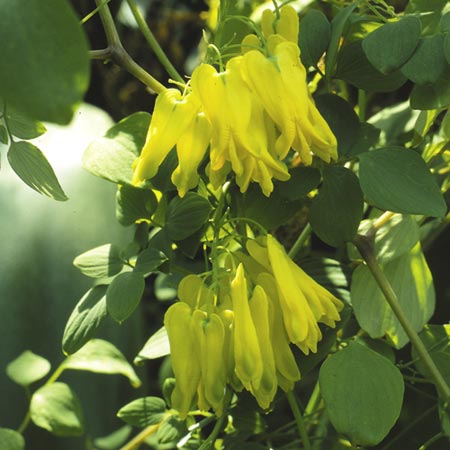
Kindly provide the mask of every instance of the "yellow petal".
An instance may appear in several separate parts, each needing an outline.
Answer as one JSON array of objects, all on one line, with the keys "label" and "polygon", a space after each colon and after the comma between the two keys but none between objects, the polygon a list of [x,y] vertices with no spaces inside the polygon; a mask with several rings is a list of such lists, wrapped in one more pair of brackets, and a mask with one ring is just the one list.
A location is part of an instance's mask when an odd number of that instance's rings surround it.
[{"label": "yellow petal", "polygon": [[258,390],[263,372],[262,359],[261,353],[255,327],[250,312],[248,300],[247,285],[244,273],[243,265],[239,264],[235,277],[231,283],[231,295],[233,304],[234,316],[234,340],[235,370],[236,374],[246,389],[249,390],[253,387]]},{"label": "yellow petal", "polygon": [[284,5],[280,10],[280,17],[276,25],[276,31],[287,40],[293,42],[297,44],[298,40],[299,28],[299,18],[297,13],[295,9],[288,5]]},{"label": "yellow petal", "polygon": [[180,197],[184,197],[187,191],[198,185],[198,178],[197,169],[205,154],[211,138],[211,125],[202,112],[199,112],[196,116],[191,125],[180,137],[177,144],[178,166],[172,174],[172,181],[177,188]]},{"label": "yellow petal", "polygon": [[252,392],[261,408],[268,409],[277,391],[277,380],[274,355],[274,352],[272,347],[273,343],[271,337],[269,318],[269,306],[267,297],[265,291],[261,286],[257,285],[254,289],[252,297],[250,301],[250,308],[251,314],[257,333],[262,358],[263,372],[259,388],[253,388]]},{"label": "yellow petal", "polygon": [[156,174],[161,163],[186,129],[191,125],[199,109],[200,105],[193,95],[189,94],[183,98],[179,90],[175,89],[169,89],[158,95],[146,140],[140,156],[135,163],[132,183],[137,185],[146,179],[150,179]]},{"label": "yellow petal", "polygon": [[171,358],[173,371],[176,379],[176,384],[172,396],[172,406],[179,411],[180,417],[184,421],[191,407],[200,379],[200,366],[194,343],[194,338],[191,331],[191,317],[192,311],[188,304],[181,302],[177,302],[170,307],[167,311],[164,318],[164,324],[167,330],[171,352]]},{"label": "yellow petal", "polygon": [[290,341],[297,345],[303,352],[307,354],[309,349],[314,352],[317,350],[317,343],[322,336],[316,320],[303,292],[298,288],[295,277],[290,266],[290,259],[281,245],[271,235],[267,235],[267,247],[270,263],[277,285],[284,322]]},{"label": "yellow petal", "polygon": [[[258,278],[258,282],[263,288],[267,295],[269,302],[269,316],[271,327],[272,345],[275,350],[274,355],[277,373],[277,377],[281,388],[285,391],[292,389],[293,383],[300,380],[300,372],[289,344],[289,340],[285,328],[283,320],[283,314],[279,302],[279,298],[275,279],[270,273],[261,273]],[[286,383],[282,383],[285,379]],[[290,389],[287,388],[292,385]]]}]

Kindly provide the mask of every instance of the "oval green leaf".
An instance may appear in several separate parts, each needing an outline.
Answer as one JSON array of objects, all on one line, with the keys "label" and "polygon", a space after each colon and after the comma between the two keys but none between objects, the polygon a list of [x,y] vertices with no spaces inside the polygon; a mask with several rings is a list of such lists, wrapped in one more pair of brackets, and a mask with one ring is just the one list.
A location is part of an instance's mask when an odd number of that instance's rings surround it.
[{"label": "oval green leaf", "polygon": [[135,270],[146,274],[154,272],[165,262],[169,259],[167,257],[164,253],[157,249],[152,247],[149,247],[141,252],[138,256],[136,262],[135,266]]},{"label": "oval green leaf", "polygon": [[327,48],[331,37],[331,26],[326,16],[320,11],[320,10],[312,9],[305,14],[301,20],[299,35],[299,45],[301,52],[301,58],[302,62],[306,67],[315,66]]},{"label": "oval green leaf", "polygon": [[62,189],[51,166],[42,152],[35,146],[28,142],[20,141],[12,143],[7,154],[8,160],[15,173],[30,187],[36,191],[51,198],[58,201],[64,201],[69,200]]},{"label": "oval green leaf", "polygon": [[158,204],[156,197],[152,190],[135,188],[135,187],[127,185],[119,185],[118,188],[116,198],[116,216],[119,222],[124,226],[128,226],[143,220],[150,220],[156,209]]},{"label": "oval green leaf", "polygon": [[64,331],[62,342],[63,350],[65,354],[71,354],[76,352],[94,336],[107,315],[106,302],[106,292],[107,286],[103,285],[98,285],[88,291],[77,304],[69,318]]},{"label": "oval green leaf", "polygon": [[120,374],[128,378],[133,387],[139,387],[141,382],[133,368],[128,362],[122,353],[111,343],[100,339],[92,339],[78,351],[67,358],[64,362],[64,369],[80,370],[106,374]]},{"label": "oval green leaf", "polygon": [[331,422],[338,432],[346,434],[354,445],[373,446],[382,441],[398,419],[402,406],[404,390],[404,384],[402,376],[398,368],[385,357],[370,349],[358,341],[354,341],[349,346],[334,354],[325,361],[320,369],[319,380],[321,392]]},{"label": "oval green leaf", "polygon": [[116,276],[108,287],[106,293],[106,299],[107,311],[112,318],[119,323],[121,323],[127,319],[134,311],[137,307],[144,291],[145,281],[143,274],[139,272],[126,272]]},{"label": "oval green leaf", "polygon": [[408,15],[395,22],[387,23],[366,36],[362,42],[362,47],[367,58],[372,65],[383,74],[387,74],[401,67],[411,56],[418,45],[421,32],[421,22],[416,16]]},{"label": "oval green leaf", "polygon": [[450,70],[446,70],[436,83],[423,85],[415,85],[410,96],[410,100],[411,108],[422,110],[431,110],[450,107]]},{"label": "oval green leaf", "polygon": [[47,375],[50,370],[51,366],[50,362],[46,359],[36,354],[29,350],[26,350],[14,360],[6,366],[6,372],[9,378],[13,380],[16,383],[25,387],[41,379]]},{"label": "oval green leaf", "polygon": [[45,133],[46,129],[44,125],[39,121],[30,118],[14,110],[10,106],[6,110],[5,120],[6,120],[10,133],[15,136],[21,139],[32,139],[37,137]]},{"label": "oval green leaf", "polygon": [[166,410],[166,405],[164,400],[158,397],[143,397],[127,404],[118,411],[117,416],[118,417],[125,422],[130,425],[143,428],[152,425],[159,424],[164,418]]},{"label": "oval green leaf", "polygon": [[335,166],[325,167],[323,174],[323,184],[319,189],[319,193],[313,200],[310,213],[310,222],[313,230],[321,240],[332,246],[338,246],[347,241],[351,241],[356,233],[363,214],[363,198],[358,179],[354,173],[343,167]]},{"label": "oval green leaf", "polygon": [[[415,330],[420,331],[434,313],[435,295],[432,276],[419,244],[418,242],[411,251],[399,257],[389,261],[381,267],[397,296],[401,307]],[[378,285],[366,265],[360,265],[354,272],[352,277],[351,292],[352,304],[356,318],[360,326],[373,338],[379,338],[385,335],[397,349],[407,344],[409,340],[398,320],[392,311]]]},{"label": "oval green leaf", "polygon": [[0,428],[0,448],[4,450],[25,450],[25,441],[22,435],[16,431],[11,429],[5,428]]},{"label": "oval green leaf", "polygon": [[133,163],[139,155],[143,147],[150,120],[150,114],[143,112],[137,112],[123,119],[107,131],[104,137],[94,140],[87,148],[83,156],[82,163],[84,168],[94,175],[116,183],[120,183],[131,184]]},{"label": "oval green leaf", "polygon": [[165,228],[167,231],[169,238],[175,241],[186,239],[202,227],[208,219],[211,209],[211,204],[203,197],[193,192],[189,192],[182,198],[176,197],[169,203],[166,214],[166,223]]},{"label": "oval green leaf", "polygon": [[156,359],[170,354],[170,347],[166,328],[163,326],[150,337],[143,347],[139,352],[134,361],[135,365],[143,361],[143,360]]},{"label": "oval green leaf", "polygon": [[374,68],[368,60],[362,48],[361,40],[357,40],[346,45],[339,51],[336,72],[335,74],[336,78],[344,80],[358,88],[371,92],[391,92],[396,90],[406,82],[407,78],[398,70],[385,75]]},{"label": "oval green leaf", "polygon": [[49,431],[51,433],[58,436],[80,436],[83,432],[83,416],[80,403],[76,395],[67,384],[60,382],[56,382],[49,385],[45,385],[36,391],[31,398],[30,407],[30,412],[31,418],[34,424]]},{"label": "oval green leaf", "polygon": [[331,94],[325,94],[315,98],[316,105],[320,112],[327,122],[336,137],[338,144],[338,155],[347,155],[358,137],[360,126],[359,120],[353,109],[347,101],[337,95]]},{"label": "oval green leaf", "polygon": [[447,208],[445,201],[435,180],[422,158],[415,151],[397,147],[387,147],[360,154],[359,178],[366,200],[380,209],[407,214],[421,214],[436,217],[444,216]]},{"label": "oval green leaf", "polygon": [[113,244],[105,244],[107,245],[100,246],[90,250],[76,257],[73,263],[84,275],[94,278],[101,278],[114,276],[122,270],[123,265],[123,261],[121,260],[119,247]]},{"label": "oval green leaf", "polygon": [[449,69],[444,53],[444,39],[442,35],[437,35],[422,37],[416,50],[407,63],[401,68],[401,72],[410,80],[420,85],[431,84],[436,83],[444,73],[444,71]]},{"label": "oval green leaf", "polygon": [[87,41],[81,26],[68,1],[62,0],[55,2],[43,2],[39,0],[16,0],[12,2],[0,2],[0,40],[3,44],[0,49],[0,96],[17,109],[33,118],[67,125],[71,119],[76,105],[81,101],[88,87],[89,81],[89,58]]}]

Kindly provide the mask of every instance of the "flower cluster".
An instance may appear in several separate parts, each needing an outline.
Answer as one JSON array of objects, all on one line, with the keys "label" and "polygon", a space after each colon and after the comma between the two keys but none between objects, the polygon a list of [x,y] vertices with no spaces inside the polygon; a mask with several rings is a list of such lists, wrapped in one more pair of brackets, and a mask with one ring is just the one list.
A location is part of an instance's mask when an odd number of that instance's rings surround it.
[{"label": "flower cluster", "polygon": [[257,182],[267,197],[273,190],[273,178],[284,182],[290,176],[284,160],[291,149],[298,153],[301,162],[307,165],[312,164],[312,153],[327,162],[337,158],[337,146],[335,137],[316,107],[307,86],[306,71],[300,60],[300,50],[297,44],[299,23],[297,14],[292,7],[286,6],[280,9],[279,18],[269,10],[263,14],[261,35],[247,35],[242,42],[242,54],[231,58],[222,72],[209,64],[202,64],[195,69],[183,94],[177,89],[168,89],[158,96],[144,147],[140,157],[135,161],[133,183],[138,185],[156,174],[160,165],[171,149],[176,146],[178,165],[172,174],[172,179],[181,197],[198,184],[198,168],[209,148],[209,161],[207,173],[213,186],[217,188],[224,182],[228,174],[233,171],[241,191],[245,193],[250,182]]},{"label": "flower cluster", "polygon": [[179,300],[167,310],[164,321],[170,344],[173,370],[176,378],[176,385],[172,395],[172,406],[179,411],[181,418],[185,418],[195,402],[201,410],[213,409],[217,415],[222,415],[227,385],[238,392],[244,388],[251,392],[263,409],[269,408],[279,386],[285,391],[292,390],[294,383],[300,379],[300,373],[289,344],[294,343],[306,354],[317,351],[317,344],[322,337],[318,322],[334,327],[343,304],[329,292],[317,283],[289,258],[281,244],[272,236],[248,240],[246,252],[240,250],[229,255],[228,268],[220,279],[208,286],[199,275],[189,275],[181,281],[178,293]]}]

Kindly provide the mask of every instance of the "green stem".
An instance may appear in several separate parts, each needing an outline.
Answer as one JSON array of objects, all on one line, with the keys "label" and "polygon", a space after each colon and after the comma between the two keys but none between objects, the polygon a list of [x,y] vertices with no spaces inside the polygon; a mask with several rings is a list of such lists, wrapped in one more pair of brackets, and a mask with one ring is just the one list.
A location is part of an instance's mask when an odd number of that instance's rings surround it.
[{"label": "green stem", "polygon": [[446,435],[442,432],[436,434],[420,447],[419,450],[425,450],[429,448],[430,446],[442,438],[446,437],[444,436]]},{"label": "green stem", "polygon": [[166,90],[165,86],[163,85],[134,61],[124,48],[121,42],[111,14],[108,5],[101,0],[96,0],[97,7],[100,7],[99,13],[105,32],[108,45],[107,49],[94,51],[91,55],[97,58],[110,59],[118,65],[122,67],[144,84],[150,88],[153,92],[160,93]]},{"label": "green stem", "polygon": [[169,75],[176,81],[185,84],[185,81],[177,71],[170,61],[161,47],[155,38],[151,30],[145,20],[139,8],[134,0],[126,0],[129,6],[138,26],[144,37],[154,52],[160,62],[166,70]]},{"label": "green stem", "polygon": [[299,433],[301,439],[303,444],[303,448],[306,450],[311,450],[311,446],[302,414],[295,395],[293,391],[286,392],[286,394],[288,401],[296,422]]},{"label": "green stem", "polygon": [[364,90],[360,89],[358,91],[358,110],[359,120],[362,122],[366,121],[365,120],[366,114],[367,100],[366,93]]},{"label": "green stem", "polygon": [[319,403],[321,398],[320,391],[320,387],[319,382],[316,382],[314,388],[307,405],[304,412],[305,416],[309,416],[315,412]]},{"label": "green stem", "polygon": [[24,432],[28,425],[31,419],[31,417],[30,410],[28,410],[21,424],[17,430],[17,432],[21,434]]},{"label": "green stem", "polygon": [[218,435],[222,428],[223,424],[224,421],[227,416],[226,414],[222,414],[222,415],[217,421],[211,433],[208,437],[202,444],[199,448],[198,450],[208,450],[214,447],[214,443],[218,436]]},{"label": "green stem", "polygon": [[376,259],[372,241],[365,236],[359,235],[353,240],[366,264],[384,295],[391,308],[421,359],[427,368],[439,392],[447,403],[447,409],[450,398],[450,389],[444,378],[434,362],[425,346],[406,315],[405,314],[389,281],[386,277]]},{"label": "green stem", "polygon": [[311,227],[309,223],[306,224],[306,225],[299,236],[296,241],[293,245],[288,254],[291,259],[294,259],[305,243],[309,237],[311,232]]}]

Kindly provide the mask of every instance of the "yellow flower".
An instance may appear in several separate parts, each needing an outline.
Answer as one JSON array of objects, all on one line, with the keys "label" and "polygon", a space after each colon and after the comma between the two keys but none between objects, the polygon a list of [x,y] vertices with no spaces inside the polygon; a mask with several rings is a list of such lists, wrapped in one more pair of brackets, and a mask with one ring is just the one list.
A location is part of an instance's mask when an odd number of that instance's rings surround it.
[{"label": "yellow flower", "polygon": [[247,285],[242,264],[239,264],[235,277],[231,283],[231,295],[234,313],[234,344],[235,370],[236,374],[246,389],[259,389],[263,372],[263,366],[261,352],[255,327],[251,316],[248,298]]},{"label": "yellow flower", "polygon": [[192,315],[192,311],[188,304],[181,302],[177,302],[170,307],[165,314],[164,323],[168,335],[171,352],[172,367],[176,378],[176,384],[171,398],[173,407],[179,411],[180,419],[185,419],[189,411],[200,380],[200,366],[196,356],[195,341],[191,326]]},{"label": "yellow flower", "polygon": [[298,152],[304,165],[312,164],[312,152],[328,163],[332,159],[337,159],[337,142],[328,125],[318,111],[309,92],[306,81],[306,71],[299,58],[299,47],[291,41],[284,41],[275,46],[273,57],[268,58],[257,50],[250,50],[243,55],[244,78],[250,87],[260,100],[268,114],[275,123],[280,131],[280,135],[275,143],[275,150],[280,159],[285,158],[291,147]]},{"label": "yellow flower", "polygon": [[[214,174],[221,171],[229,163],[236,176],[236,180],[242,192],[246,190],[250,181],[255,181],[260,184],[264,194],[268,196],[273,189],[272,177],[282,180],[290,179],[286,166],[270,151],[270,132],[262,105],[252,93],[242,78],[241,71],[242,57],[234,57],[228,61],[225,72],[218,72],[213,66],[206,64],[200,65],[194,72],[191,80],[192,90],[199,98],[206,116],[212,125],[212,133],[210,151],[210,179],[214,179]],[[223,174],[215,178],[219,180],[223,179]]]},{"label": "yellow flower", "polygon": [[195,186],[198,182],[197,168],[204,156],[209,143],[211,132],[210,126],[200,109],[200,103],[191,92],[184,97],[178,89],[167,89],[157,97],[145,144],[139,157],[134,164],[133,184],[138,185],[147,179],[151,179],[157,172],[159,167],[172,148],[177,145],[178,166],[172,175],[172,181],[177,187],[182,198],[188,190]]},{"label": "yellow flower", "polygon": [[[277,291],[277,298],[273,298],[276,310],[278,302],[282,313],[283,321],[289,341],[295,344],[306,354],[317,351],[317,344],[323,337],[317,322],[321,322],[331,327],[335,327],[335,322],[340,319],[339,312],[343,306],[341,302],[316,282],[291,260],[280,243],[273,236],[268,235],[265,242],[250,240],[247,244],[247,248],[251,256],[262,265],[267,272],[273,276]],[[266,278],[264,287],[267,293],[269,283]],[[274,297],[274,293],[270,297]]]},{"label": "yellow flower", "polygon": [[299,26],[299,19],[296,10],[287,4],[280,9],[279,14],[280,16],[278,20],[273,10],[268,9],[264,10],[261,19],[261,25],[263,34],[266,39],[273,34],[277,34],[286,40],[296,43],[298,42]]}]

